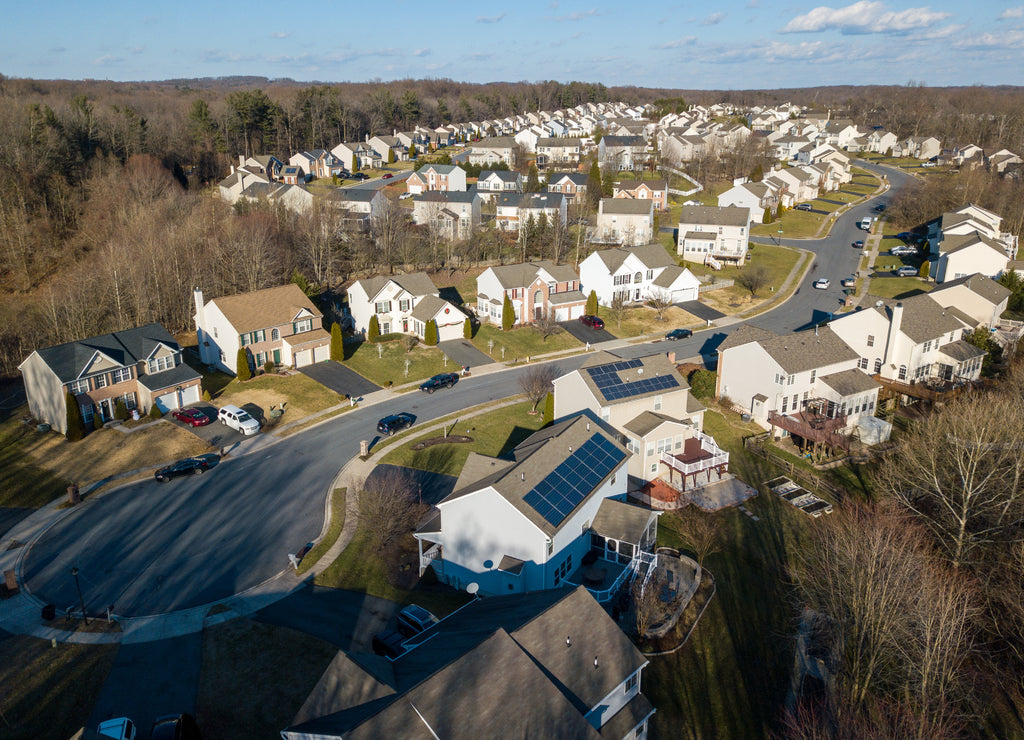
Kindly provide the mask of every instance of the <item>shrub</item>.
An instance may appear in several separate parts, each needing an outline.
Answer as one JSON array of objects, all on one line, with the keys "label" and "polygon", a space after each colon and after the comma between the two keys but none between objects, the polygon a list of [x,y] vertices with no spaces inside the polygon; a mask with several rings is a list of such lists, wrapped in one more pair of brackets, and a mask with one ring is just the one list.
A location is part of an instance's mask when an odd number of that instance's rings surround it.
[{"label": "shrub", "polygon": [[768,224],[772,223],[772,212],[770,206],[766,206],[763,213],[762,222],[764,224]]},{"label": "shrub", "polygon": [[396,158],[393,150],[389,148],[388,152],[387,161],[388,164],[392,164],[396,162]]},{"label": "shrub", "polygon": [[92,425],[94,430],[100,430],[104,428],[104,422],[101,414],[98,409],[96,409],[93,416],[92,421]]},{"label": "shrub", "polygon": [[148,414],[149,419],[154,420],[158,420],[162,418],[163,414],[155,402],[151,407]]},{"label": "shrub", "polygon": [[273,373],[276,367],[273,361],[268,361],[264,364],[263,369],[264,373]]},{"label": "shrub", "polygon": [[250,379],[252,375],[249,363],[249,352],[244,348],[239,348],[236,361],[236,375],[239,381],[246,381]]},{"label": "shrub", "polygon": [[407,353],[412,351],[417,345],[419,341],[417,337],[412,335],[403,335],[402,340],[403,345]]},{"label": "shrub", "polygon": [[428,346],[437,346],[439,339],[439,333],[437,324],[435,320],[433,319],[427,322],[424,333],[424,343]]},{"label": "shrub", "polygon": [[208,390],[204,390],[202,394],[202,400],[208,403],[212,402],[212,396]]},{"label": "shrub", "polygon": [[115,403],[114,418],[118,421],[126,421],[129,417],[129,412],[123,399],[117,399]]},{"label": "shrub", "polygon": [[921,265],[919,269],[919,277],[926,279],[929,277],[930,269],[930,264],[928,260],[924,260]]},{"label": "shrub", "polygon": [[344,360],[344,344],[340,324],[336,322],[332,324],[331,332],[330,359],[340,363]]},{"label": "shrub", "polygon": [[506,293],[504,299],[502,312],[502,329],[506,331],[510,330],[514,324],[515,316],[513,307],[510,299]]},{"label": "shrub", "polygon": [[467,317],[464,323],[464,338],[468,340],[473,338],[473,328],[472,319],[469,317]]},{"label": "shrub", "polygon": [[596,291],[591,290],[586,302],[585,311],[586,315],[597,315],[598,311],[598,299],[596,295]]},{"label": "shrub", "polygon": [[379,322],[375,314],[370,318],[367,333],[367,341],[374,342],[380,337],[380,331]]},{"label": "shrub", "polygon": [[65,434],[66,438],[70,441],[78,441],[82,439],[84,435],[84,426],[80,408],[75,396],[69,392],[66,395],[66,424],[67,428]]},{"label": "shrub", "polygon": [[716,382],[717,378],[716,373],[708,370],[699,369],[692,372],[689,378],[689,382],[693,395],[698,398],[705,399],[713,398],[715,394]]}]

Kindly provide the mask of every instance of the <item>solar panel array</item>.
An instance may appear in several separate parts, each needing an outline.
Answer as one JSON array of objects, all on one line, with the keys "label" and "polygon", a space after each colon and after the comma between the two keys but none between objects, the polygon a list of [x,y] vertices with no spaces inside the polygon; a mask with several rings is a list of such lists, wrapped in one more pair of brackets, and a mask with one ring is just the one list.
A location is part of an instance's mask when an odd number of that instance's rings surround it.
[{"label": "solar panel array", "polygon": [[603,435],[596,435],[588,440],[560,464],[524,497],[524,501],[537,511],[546,521],[557,527],[598,485],[625,457],[624,453]]},{"label": "solar panel array", "polygon": [[619,372],[643,366],[642,360],[635,359],[589,368],[588,371],[593,381],[606,400],[612,401],[652,392],[665,390],[679,386],[678,379],[672,374],[643,378],[630,382],[623,382],[619,376]]}]

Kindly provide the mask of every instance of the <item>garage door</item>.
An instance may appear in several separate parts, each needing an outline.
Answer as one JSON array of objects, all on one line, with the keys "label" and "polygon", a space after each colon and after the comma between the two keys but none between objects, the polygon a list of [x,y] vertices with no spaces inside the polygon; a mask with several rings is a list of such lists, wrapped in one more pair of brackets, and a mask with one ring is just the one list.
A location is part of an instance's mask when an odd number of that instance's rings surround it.
[{"label": "garage door", "polygon": [[569,310],[565,308],[556,308],[555,313],[555,321],[560,322],[569,320]]},{"label": "garage door", "polygon": [[178,408],[177,393],[173,391],[172,392],[158,396],[155,401],[156,404],[163,413],[174,410]]},{"label": "garage door", "polygon": [[193,385],[183,390],[182,395],[182,405],[186,406],[192,404],[200,402],[200,387],[197,385]]},{"label": "garage door", "polygon": [[311,350],[307,350],[298,352],[294,355],[296,367],[301,367],[312,364],[312,354]]},{"label": "garage door", "polygon": [[576,305],[570,308],[569,319],[572,320],[580,318],[584,313],[585,306],[581,305]]},{"label": "garage door", "polygon": [[320,362],[328,360],[330,356],[330,348],[327,344],[323,346],[314,348],[314,362]]}]

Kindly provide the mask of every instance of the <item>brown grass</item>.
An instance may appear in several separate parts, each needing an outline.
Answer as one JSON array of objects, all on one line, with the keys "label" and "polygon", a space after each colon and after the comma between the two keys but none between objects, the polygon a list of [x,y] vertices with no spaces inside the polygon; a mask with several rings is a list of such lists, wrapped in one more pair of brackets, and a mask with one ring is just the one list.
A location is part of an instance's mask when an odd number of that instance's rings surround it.
[{"label": "brown grass", "polygon": [[276,737],[290,722],[339,649],[329,643],[291,629],[259,623],[246,619],[237,619],[206,629],[203,634],[202,661],[196,705],[196,717],[205,737],[227,740]]},{"label": "brown grass", "polygon": [[116,656],[118,645],[83,645],[60,643],[54,649],[48,641],[25,636],[16,636],[0,641],[0,734],[6,740],[35,740],[39,738],[67,738],[85,725]]},{"label": "brown grass", "polygon": [[303,374],[294,374],[286,377],[274,375],[264,375],[247,382],[232,380],[216,398],[217,405],[233,404],[241,407],[252,413],[258,408],[261,413],[262,421],[269,421],[270,406],[280,406],[283,402],[287,402],[287,409],[281,423],[301,418],[339,403],[341,399],[338,394]]}]

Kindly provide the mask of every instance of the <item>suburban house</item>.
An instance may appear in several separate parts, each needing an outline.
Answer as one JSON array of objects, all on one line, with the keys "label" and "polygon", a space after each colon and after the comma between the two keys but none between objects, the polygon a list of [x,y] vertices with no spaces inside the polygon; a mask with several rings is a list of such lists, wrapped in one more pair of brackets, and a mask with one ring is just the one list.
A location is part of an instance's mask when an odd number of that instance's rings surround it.
[{"label": "suburban house", "polygon": [[703,135],[694,134],[682,135],[673,134],[665,138],[661,146],[661,153],[669,160],[677,163],[694,161],[703,158],[714,146],[709,144]]},{"label": "suburban house", "polygon": [[580,289],[580,278],[570,265],[556,265],[550,260],[490,267],[477,278],[477,314],[480,320],[502,325],[504,300],[508,296],[514,312],[516,324],[529,323],[548,316],[556,321],[576,320],[585,313],[586,298]]},{"label": "suburban house", "polygon": [[335,175],[341,175],[347,168],[345,162],[339,159],[331,152],[320,149],[296,153],[289,160],[289,165],[300,167],[309,175],[316,178],[329,178]]},{"label": "suburban house", "polygon": [[331,191],[324,197],[324,201],[342,212],[342,217],[346,224],[364,230],[369,230],[372,220],[378,217],[383,211],[386,197],[381,189],[348,188],[339,188]]},{"label": "suburban house", "polygon": [[570,740],[646,740],[654,708],[641,692],[642,672],[648,662],[606,612],[583,587],[493,596],[471,602],[402,645],[402,653],[393,659],[339,650],[282,736],[283,740],[361,740],[381,738],[418,737],[472,740],[482,737],[559,738]]},{"label": "suburban house", "polygon": [[[419,542],[421,572],[430,566],[439,580],[459,590],[475,582],[481,594],[525,593],[572,584],[581,586],[584,556],[596,549],[599,561],[610,561],[601,584],[589,584],[598,601],[608,601],[626,579],[653,566],[658,513],[626,503],[628,451],[617,440],[618,435],[587,414],[576,414],[535,433],[514,448],[507,460],[470,452],[452,493],[443,499],[414,535]],[[614,518],[628,523],[615,538],[601,523]]]},{"label": "suburban house", "polygon": [[301,166],[291,165],[285,165],[280,172],[280,178],[281,182],[291,185],[299,185],[306,182],[306,174]]},{"label": "suburban house", "polygon": [[1007,268],[1007,264],[1016,258],[1019,237],[1011,233],[1001,231],[1002,218],[993,212],[973,204],[968,204],[955,211],[946,213],[929,224],[929,242],[931,254],[937,257],[935,280],[939,283],[964,277],[978,272],[993,277],[999,277]]},{"label": "suburban house", "polygon": [[[719,345],[716,396],[730,400],[763,427],[782,435],[793,434],[809,442],[849,450],[849,434],[867,417],[874,417],[881,385],[870,376],[864,359],[837,334],[827,327],[781,335],[744,324]],[[863,423],[873,429],[879,426],[873,419]],[[881,437],[887,438],[888,429]]]},{"label": "suburban house", "polygon": [[272,155],[255,155],[247,157],[243,155],[239,155],[239,167],[253,169],[265,175],[270,180],[276,180],[281,179],[282,171],[286,164]]},{"label": "suburban house", "polygon": [[404,161],[408,160],[408,147],[402,143],[396,135],[390,136],[382,136],[378,135],[371,138],[367,141],[367,145],[375,151],[380,156],[383,163],[388,163],[392,161]]},{"label": "suburban house", "polygon": [[407,178],[406,183],[408,192],[417,195],[427,191],[463,191],[467,190],[465,170],[455,165],[426,164]]},{"label": "suburban house", "polygon": [[749,212],[749,223],[762,223],[766,207],[774,214],[780,202],[780,191],[763,181],[753,182],[748,181],[735,185],[718,196],[717,203],[720,208],[731,207],[744,208]]},{"label": "suburban house", "polygon": [[621,171],[639,169],[645,163],[647,145],[645,139],[641,136],[603,136],[598,144],[598,161],[603,169],[609,169],[615,171]]},{"label": "suburban house", "polygon": [[685,206],[681,210],[679,227],[677,253],[686,260],[714,266],[720,260],[742,266],[745,262],[748,249],[749,229],[749,210],[741,207]]},{"label": "suburban house", "polygon": [[921,160],[928,160],[940,155],[941,151],[941,141],[935,137],[927,136],[912,136],[897,143],[893,148],[893,156],[900,157],[910,157]]},{"label": "suburban house", "polygon": [[511,136],[497,136],[474,142],[468,156],[469,164],[479,164],[490,165],[500,162],[504,162],[510,166],[515,166],[514,155],[517,143]]},{"label": "suburban house", "polygon": [[330,151],[345,170],[356,171],[351,168],[358,169],[380,167],[383,162],[381,155],[377,152],[366,142],[341,142]]},{"label": "suburban house", "polygon": [[232,164],[230,174],[218,183],[218,189],[221,199],[230,204],[237,202],[244,190],[254,183],[258,183],[269,186],[273,181],[260,165],[246,165],[237,167]]},{"label": "suburban house", "polygon": [[638,181],[630,180],[625,180],[613,185],[613,197],[640,200],[651,200],[656,210],[664,210],[667,206],[667,183],[663,180]]},{"label": "suburban house", "polygon": [[481,220],[481,197],[474,186],[466,191],[439,191],[433,190],[414,196],[413,220],[416,224],[429,226],[450,240],[464,240],[469,238]]},{"label": "suburban house", "polygon": [[895,147],[898,141],[898,137],[894,133],[883,130],[876,130],[867,134],[868,150],[875,153],[885,154]]},{"label": "suburban house", "polygon": [[34,418],[61,433],[67,433],[67,393],[71,393],[79,405],[84,423],[91,424],[95,414],[105,421],[113,420],[117,401],[122,401],[127,409],[147,413],[154,403],[163,413],[201,400],[200,374],[182,361],[180,346],[162,325],[155,323],[33,351],[20,365],[30,412]]},{"label": "suburban house", "polygon": [[654,221],[653,210],[653,200],[633,200],[621,198],[602,198],[599,205],[594,232],[590,240],[596,243],[614,243],[629,247],[652,242]]},{"label": "suburban house", "polygon": [[523,187],[522,176],[518,172],[506,170],[482,170],[479,175],[476,185],[477,190],[484,201],[490,201],[493,196],[504,193],[522,193]]},{"label": "suburban house", "polygon": [[564,197],[559,193],[542,192],[525,194],[515,193],[506,193],[497,196],[495,221],[499,229],[506,231],[518,231],[521,224],[529,223],[530,219],[539,224],[542,218],[550,225],[558,221],[564,226],[567,221],[567,204]]},{"label": "suburban house", "polygon": [[1009,289],[987,276],[978,273],[947,281],[929,291],[927,295],[942,307],[948,309],[956,309],[972,321],[974,327],[990,331],[996,328],[1000,323],[1000,318],[1006,310],[1011,293]]},{"label": "suburban house", "polygon": [[674,303],[698,299],[700,282],[689,270],[679,267],[662,246],[656,243],[640,246],[606,249],[594,252],[580,263],[580,276],[583,292],[588,295],[594,290],[600,304],[608,307],[616,296],[628,303],[646,301],[653,297],[664,297]]},{"label": "suburban house", "polygon": [[202,291],[196,287],[193,295],[196,312],[194,318],[201,361],[229,374],[236,375],[238,350],[245,347],[251,368],[259,368],[268,362],[291,367],[301,367],[329,359],[330,334],[322,328],[323,315],[297,285],[286,285],[213,299],[205,303]]},{"label": "suburban house", "polygon": [[720,449],[713,439],[702,432],[704,408],[689,392],[689,386],[666,354],[659,354],[631,360],[623,360],[607,353],[599,353],[586,360],[581,368],[554,380],[555,420],[585,411],[602,419],[621,434],[625,446],[632,454],[627,465],[631,492],[656,479],[662,479],[679,493],[712,482],[727,472],[728,454]]},{"label": "suburban house", "polygon": [[458,307],[439,297],[439,291],[425,272],[419,272],[402,275],[380,276],[358,280],[348,289],[348,311],[352,318],[354,330],[365,334],[368,330],[371,317],[376,316],[380,334],[398,333],[411,334],[421,339],[425,338],[426,325],[433,319],[437,324],[439,341],[462,338],[466,316]]},{"label": "suburban house", "polygon": [[558,173],[551,173],[548,177],[548,183],[546,189],[548,192],[561,194],[570,202],[574,202],[577,197],[585,197],[587,189],[587,182],[590,176],[586,173],[573,173],[562,172]]},{"label": "suburban house", "polygon": [[539,170],[554,165],[578,164],[582,154],[582,145],[580,139],[574,138],[564,138],[542,137],[536,141],[536,164]]},{"label": "suburban house", "polygon": [[770,174],[772,179],[783,183],[793,202],[797,203],[809,201],[815,199],[818,193],[818,179],[817,174],[810,171],[808,167],[800,166],[798,167],[780,167],[772,170]]}]

